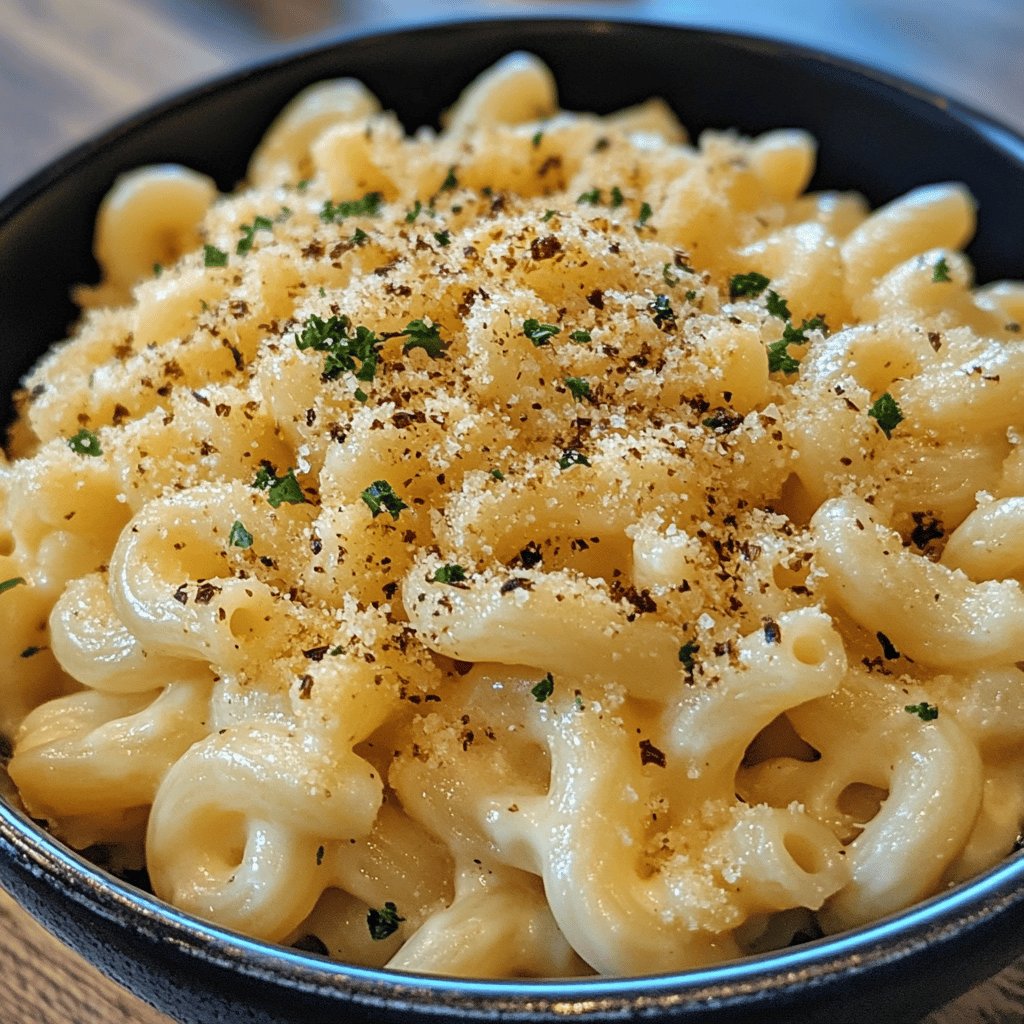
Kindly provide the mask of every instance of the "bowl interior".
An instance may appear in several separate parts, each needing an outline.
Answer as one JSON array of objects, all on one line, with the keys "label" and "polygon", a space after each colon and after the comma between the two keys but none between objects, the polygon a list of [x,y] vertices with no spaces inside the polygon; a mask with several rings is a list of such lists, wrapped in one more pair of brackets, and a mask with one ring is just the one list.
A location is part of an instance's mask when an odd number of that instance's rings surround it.
[{"label": "bowl interior", "polygon": [[[177,161],[209,174],[227,191],[242,177],[249,154],[274,115],[303,85],[344,74],[362,79],[409,128],[432,122],[474,76],[512,49],[530,49],[553,67],[564,107],[605,112],[656,95],[666,98],[694,136],[707,127],[733,127],[748,133],[792,125],[809,129],[820,142],[814,188],[857,189],[876,206],[919,184],[955,179],[966,182],[979,202],[979,234],[969,250],[981,281],[1024,276],[1021,241],[1024,236],[1024,142],[979,115],[838,61],[773,42],[653,25],[556,21],[492,22],[436,27],[352,40],[235,75],[162,104],[70,153],[0,203],[0,395],[9,395],[35,359],[66,332],[76,313],[68,291],[75,282],[95,280],[90,238],[97,205],[118,172],[147,163]],[[1024,868],[1014,862],[894,923],[746,964],[690,975],[687,981],[594,982],[589,993],[630,1001],[644,994],[713,992],[738,999],[832,971],[853,978],[864,965],[893,959],[877,950],[901,944],[907,958],[978,926],[979,907],[993,926],[978,942],[998,941],[1004,961],[1016,952],[997,920],[1018,905]],[[99,905],[156,914],[155,905],[67,854],[25,819],[5,809],[0,822],[0,856],[17,856],[63,878],[62,886]],[[173,914],[164,926],[203,948],[233,949],[271,964],[273,952]],[[500,991],[550,999],[534,986],[463,986],[468,998],[491,999]],[[929,986],[932,1003],[966,985],[974,975],[968,970]],[[580,994],[587,986],[549,985],[551,1001]],[[348,972],[366,985],[388,979],[386,972]],[[922,1007],[930,995],[919,983],[905,990]],[[288,974],[304,958],[278,958]],[[312,966],[307,969],[322,978],[336,968]],[[0,418],[8,422],[12,410],[6,399]]]}]

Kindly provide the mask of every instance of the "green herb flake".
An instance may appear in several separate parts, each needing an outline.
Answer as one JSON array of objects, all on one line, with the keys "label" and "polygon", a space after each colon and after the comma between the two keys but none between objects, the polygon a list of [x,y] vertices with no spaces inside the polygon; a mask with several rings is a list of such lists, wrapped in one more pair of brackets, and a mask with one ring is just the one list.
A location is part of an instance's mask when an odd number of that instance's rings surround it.
[{"label": "green herb flake", "polygon": [[252,249],[256,232],[260,230],[267,231],[273,231],[273,220],[263,216],[256,216],[251,225],[243,224],[240,229],[242,233],[242,237],[236,245],[236,254],[245,255]]},{"label": "green herb flake", "polygon": [[545,223],[555,216],[556,211],[552,209],[547,209],[541,218],[541,221]]},{"label": "green herb flake", "polygon": [[395,903],[386,900],[382,909],[370,908],[366,919],[371,938],[375,941],[381,941],[388,938],[397,931],[400,923],[406,920],[399,915]]},{"label": "green herb flake", "polygon": [[228,263],[228,253],[219,249],[211,244],[204,244],[204,263],[205,267],[225,267]]},{"label": "green herb flake", "polygon": [[499,469],[493,468],[489,470],[489,475],[495,480],[500,482],[505,479],[503,472]]},{"label": "green herb flake", "polygon": [[569,390],[577,401],[588,400],[592,400],[592,395],[590,385],[586,379],[578,377],[565,377],[564,382]]},{"label": "green herb flake", "polygon": [[[305,504],[305,499],[300,486],[294,474],[294,470],[290,468],[284,476],[278,477],[274,465],[268,461],[264,461],[257,472],[252,484],[255,489],[267,491],[267,499],[273,508],[277,508],[284,504]],[[234,526],[231,533],[234,534]]]},{"label": "green herb flake", "polygon": [[543,130],[537,130],[533,135],[531,141],[533,148],[539,148],[543,139],[544,134]]},{"label": "green herb flake", "polygon": [[323,380],[334,380],[346,371],[353,372],[357,380],[367,382],[374,379],[379,359],[379,349],[383,343],[374,333],[364,326],[357,326],[354,335],[350,334],[351,322],[347,316],[332,316],[326,321],[314,314],[307,319],[296,339],[296,344],[300,351],[311,349],[326,353],[322,374]]},{"label": "green herb flake", "polygon": [[362,246],[369,239],[369,235],[361,228],[356,228],[349,241],[354,246]]},{"label": "green herb flake", "polygon": [[649,203],[645,201],[642,202],[639,210],[637,222],[636,223],[637,227],[644,227],[653,215],[653,210]]},{"label": "green herb flake", "polygon": [[0,594],[4,593],[20,585],[27,585],[26,580],[22,577],[13,577],[0,582]]},{"label": "green herb flake", "polygon": [[458,180],[455,174],[455,166],[453,165],[448,168],[446,176],[440,186],[439,191],[454,191],[458,186]]},{"label": "green herb flake", "polygon": [[523,334],[537,347],[541,347],[550,343],[551,338],[560,333],[562,329],[557,325],[542,323],[532,317],[523,321]]},{"label": "green herb flake", "polygon": [[436,324],[429,324],[420,318],[407,323],[405,330],[398,336],[404,336],[410,339],[403,344],[403,352],[407,353],[414,349],[419,348],[425,350],[430,357],[434,359],[444,358],[444,354],[449,345],[440,337],[440,327]]},{"label": "green herb flake", "polygon": [[563,453],[558,462],[559,468],[563,471],[577,465],[590,466],[591,464],[588,458],[582,453],[574,449],[567,449]]},{"label": "green herb flake", "polygon": [[679,278],[673,273],[672,264],[666,262],[663,266],[662,273],[663,280],[669,287],[673,287],[679,283]]},{"label": "green herb flake", "polygon": [[272,507],[277,508],[284,504],[304,504],[306,499],[294,474],[294,470],[290,468],[284,476],[276,479],[268,489],[267,500]]},{"label": "green herb flake", "polygon": [[20,652],[20,657],[24,659],[30,658],[46,649],[45,647],[32,646],[28,646]]},{"label": "green herb flake", "polygon": [[83,427],[75,435],[68,439],[67,443],[71,450],[77,454],[93,457],[99,457],[102,453],[102,448],[98,436],[93,432]]},{"label": "green herb flake", "polygon": [[447,247],[450,245],[451,241],[450,231],[446,229],[439,232],[434,232],[433,237],[438,244],[443,247]]},{"label": "green herb flake", "polygon": [[580,194],[577,199],[577,203],[595,205],[601,203],[602,199],[602,191],[596,187],[590,190]]},{"label": "green herb flake", "polygon": [[411,209],[406,212],[405,221],[408,223],[413,223],[422,211],[424,208],[422,203],[418,198]]},{"label": "green herb flake", "polygon": [[920,702],[922,703],[904,706],[904,710],[908,713],[916,715],[924,722],[932,721],[938,718],[939,714],[939,708],[927,702]]},{"label": "green herb flake", "polygon": [[384,512],[389,513],[393,520],[398,520],[401,510],[410,508],[394,491],[392,487],[387,481],[380,480],[374,482],[361,493],[360,497],[370,510],[374,519]]},{"label": "green herb flake", "polygon": [[359,199],[344,201],[336,204],[331,200],[326,200],[320,212],[320,219],[327,223],[336,222],[354,216],[375,216],[379,214],[383,198],[380,192],[372,191],[367,193]]},{"label": "green herb flake", "polygon": [[467,578],[466,570],[462,566],[455,564],[445,564],[437,569],[433,576],[433,581],[440,583],[452,585],[465,582]]},{"label": "green herb flake", "polygon": [[729,281],[729,293],[732,300],[744,297],[756,297],[762,294],[770,283],[770,279],[757,272],[751,272],[734,275]]},{"label": "green herb flake", "polygon": [[359,403],[364,404],[367,402],[369,397],[365,391],[357,387],[353,393],[355,398]]},{"label": "green herb flake", "polygon": [[610,205],[612,209],[617,208],[624,204],[625,198],[621,190],[618,186],[614,186],[611,190],[610,197]]},{"label": "green herb flake", "polygon": [[889,392],[885,392],[869,407],[867,415],[875,419],[887,438],[891,438],[893,430],[904,418],[897,402]]},{"label": "green herb flake", "polygon": [[554,688],[554,680],[552,675],[549,671],[543,679],[542,679],[531,688],[531,693],[537,703],[543,703],[552,695]]},{"label": "green herb flake", "polygon": [[799,372],[800,362],[788,353],[788,341],[784,338],[767,345],[768,367],[770,372],[780,372],[789,375]]},{"label": "green herb flake", "polygon": [[163,270],[163,266],[159,263],[154,263],[152,267],[152,271],[154,276],[158,278],[162,275]]},{"label": "green herb flake", "polygon": [[653,302],[648,304],[648,310],[651,312],[655,325],[664,330],[672,327],[675,323],[675,314],[667,295],[663,294],[657,294]]},{"label": "green herb flake", "polygon": [[694,657],[699,651],[699,644],[691,641],[680,647],[678,654],[678,658],[684,669],[689,673],[693,672],[695,665]]},{"label": "green herb flake", "polygon": [[253,543],[253,536],[245,527],[240,520],[235,520],[232,525],[229,535],[229,546],[245,549],[251,548]]},{"label": "green herb flake", "polygon": [[933,266],[932,281],[938,283],[950,282],[952,280],[948,264],[944,256],[940,256]]},{"label": "green herb flake", "polygon": [[296,190],[302,192],[307,190],[311,183],[311,179],[308,178],[299,180],[296,185]]},{"label": "green herb flake", "polygon": [[591,342],[592,340],[591,332],[584,329],[578,329],[572,331],[569,335],[570,340],[578,344],[586,344]]},{"label": "green herb flake", "polygon": [[792,318],[786,299],[773,290],[769,289],[767,294],[766,307],[769,314],[783,320],[788,321]]}]

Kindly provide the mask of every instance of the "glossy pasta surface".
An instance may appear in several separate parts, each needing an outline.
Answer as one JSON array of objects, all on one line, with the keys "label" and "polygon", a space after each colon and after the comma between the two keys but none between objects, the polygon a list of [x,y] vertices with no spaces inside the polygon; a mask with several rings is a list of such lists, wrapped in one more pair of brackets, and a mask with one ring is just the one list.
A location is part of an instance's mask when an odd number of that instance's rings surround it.
[{"label": "glossy pasta surface", "polygon": [[144,167],[117,180],[98,214],[95,243],[104,281],[81,291],[82,322],[28,377],[0,475],[0,732],[12,749],[8,769],[27,810],[61,838],[119,870],[146,869],[155,894],[191,913],[253,936],[368,965],[479,978],[643,974],[707,965],[858,925],[903,908],[996,862],[1013,848],[1024,816],[1024,285],[1008,281],[976,289],[962,248],[974,232],[974,201],[960,184],[925,186],[874,212],[856,194],[808,193],[815,141],[791,128],[748,139],[723,130],[693,141],[659,100],[606,117],[560,111],[550,72],[532,57],[513,54],[470,85],[440,131],[408,135],[357,81],[324,82],[298,96],[268,131],[238,192],[222,197],[207,178],[181,166]]}]

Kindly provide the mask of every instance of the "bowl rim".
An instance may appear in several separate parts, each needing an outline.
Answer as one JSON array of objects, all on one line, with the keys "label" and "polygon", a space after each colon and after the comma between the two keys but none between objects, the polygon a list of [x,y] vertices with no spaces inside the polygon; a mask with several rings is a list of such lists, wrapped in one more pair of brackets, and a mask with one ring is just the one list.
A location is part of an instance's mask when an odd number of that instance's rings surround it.
[{"label": "bowl rim", "polygon": [[[901,911],[855,929],[802,944],[703,968],[640,976],[533,979],[471,979],[357,966],[251,938],[186,913],[102,869],[59,841],[0,792],[0,859],[14,854],[16,868],[36,876],[94,914],[114,923],[125,923],[161,942],[169,941],[208,962],[254,978],[286,979],[291,987],[336,994],[343,981],[348,1001],[375,1009],[414,1006],[420,1012],[468,1017],[480,1012],[528,1014],[530,1020],[553,1020],[582,1015],[589,1019],[620,1018],[624,1009],[699,1014],[709,1003],[745,1005],[765,997],[828,984],[942,946],[957,935],[1014,912],[1024,916],[1024,858],[1017,851],[983,873]],[[0,228],[40,195],[90,161],[106,147],[210,96],[242,87],[252,78],[306,62],[331,51],[378,44],[397,35],[430,36],[436,33],[474,33],[487,29],[598,32],[650,29],[685,34],[776,57],[785,56],[825,66],[935,107],[1024,168],[1024,136],[991,115],[924,85],[857,60],[777,37],[624,16],[585,16],[569,13],[562,16],[525,16],[511,21],[497,15],[402,23],[386,29],[359,29],[323,38],[216,75],[150,103],[78,143],[31,174],[0,199]],[[421,1003],[424,996],[443,997],[432,1005]]]}]

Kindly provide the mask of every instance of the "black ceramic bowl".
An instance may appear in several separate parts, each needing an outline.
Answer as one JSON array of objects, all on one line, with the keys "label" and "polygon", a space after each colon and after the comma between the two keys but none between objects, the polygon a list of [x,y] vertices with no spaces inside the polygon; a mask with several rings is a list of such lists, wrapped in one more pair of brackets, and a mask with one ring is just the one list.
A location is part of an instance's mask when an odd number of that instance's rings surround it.
[{"label": "black ceramic bowl", "polygon": [[[820,163],[813,187],[856,188],[877,205],[919,184],[954,179],[966,182],[980,203],[979,234],[969,250],[981,281],[1024,277],[1024,141],[989,120],[921,90],[808,51],[773,42],[662,26],[586,21],[527,21],[456,24],[353,39],[229,77],[156,107],[75,151],[37,175],[0,204],[0,394],[6,395],[49,344],[63,336],[74,314],[68,286],[97,276],[89,248],[97,203],[120,170],[170,159],[209,173],[227,190],[237,182],[262,131],[287,100],[308,83],[342,74],[360,78],[410,127],[432,122],[474,76],[511,49],[529,49],[554,68],[564,106],[605,112],[656,94],[667,98],[690,130],[732,126],[749,133],[781,126],[804,126],[820,141]],[[90,865],[52,839],[10,805],[0,802],[0,882],[51,930],[123,984],[178,1019],[189,1022],[425,1021],[434,1019],[542,1021],[566,1020],[811,1021],[915,1020],[1024,954],[1024,861],[1017,855],[979,878],[897,916],[851,933],[712,969],[656,977],[562,981],[470,982],[355,968],[249,940],[190,918]]]}]

